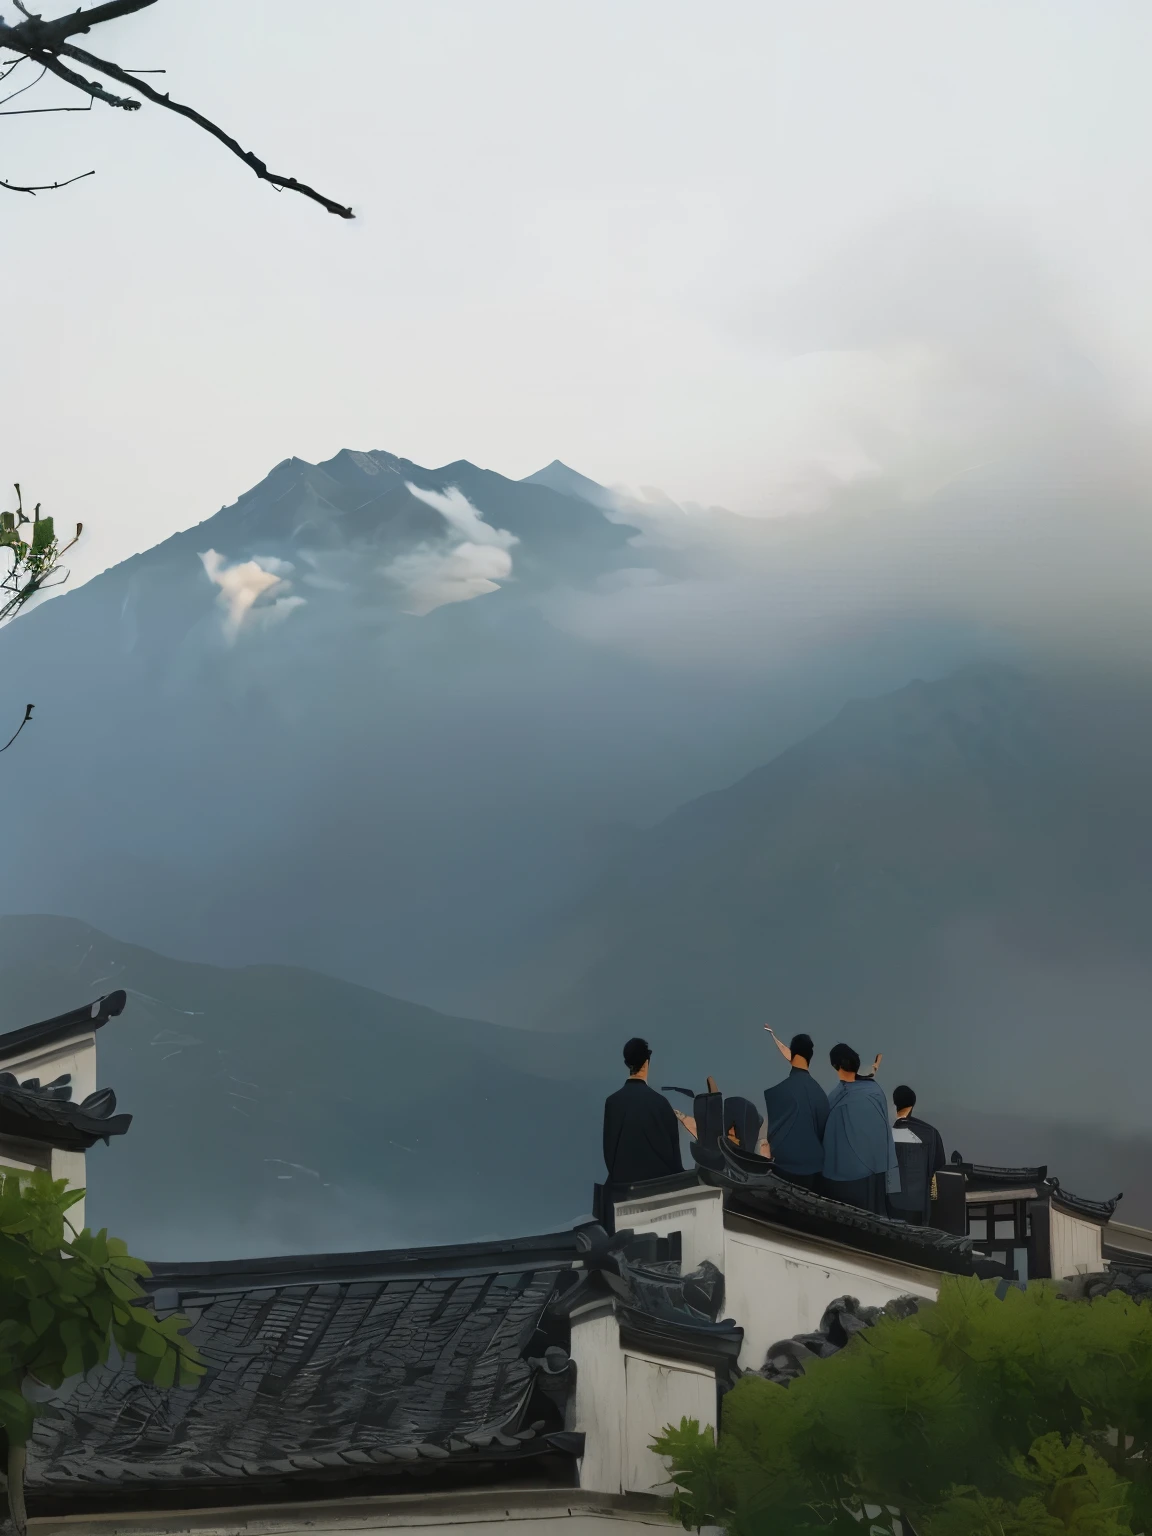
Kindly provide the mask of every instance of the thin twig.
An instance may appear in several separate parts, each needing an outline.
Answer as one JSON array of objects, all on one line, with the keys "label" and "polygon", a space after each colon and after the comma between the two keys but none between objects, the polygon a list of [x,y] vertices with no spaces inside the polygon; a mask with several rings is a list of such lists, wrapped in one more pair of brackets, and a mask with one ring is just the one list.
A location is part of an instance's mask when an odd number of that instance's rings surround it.
[{"label": "thin twig", "polygon": [[92,104],[91,99],[83,106],[60,106],[49,108],[17,109],[9,111],[0,111],[0,116],[15,115],[32,115],[48,113],[89,112]]},{"label": "thin twig", "polygon": [[32,713],[35,707],[35,704],[27,704],[24,717],[16,731],[6,744],[0,750],[0,752],[6,751],[15,741],[32,717]]},{"label": "thin twig", "polygon": [[14,184],[7,181],[0,180],[0,188],[15,192],[33,195],[41,191],[61,189],[75,182],[95,174],[95,170],[90,170],[63,181],[47,184],[31,185],[27,186]]},{"label": "thin twig", "polygon": [[279,187],[297,192],[317,202],[332,214],[348,219],[355,217],[352,209],[336,202],[302,182],[270,172],[264,162],[251,152],[244,151],[238,142],[196,110],[172,100],[168,94],[159,93],[147,83],[132,76],[118,66],[69,44],[63,44],[61,52],[123,84],[135,89],[148,100],[189,119],[215,138],[252,169],[259,178]]},{"label": "thin twig", "polygon": [[6,96],[0,99],[0,106],[31,89],[43,79],[47,69],[42,68],[41,73],[33,80],[26,85],[10,93]]}]

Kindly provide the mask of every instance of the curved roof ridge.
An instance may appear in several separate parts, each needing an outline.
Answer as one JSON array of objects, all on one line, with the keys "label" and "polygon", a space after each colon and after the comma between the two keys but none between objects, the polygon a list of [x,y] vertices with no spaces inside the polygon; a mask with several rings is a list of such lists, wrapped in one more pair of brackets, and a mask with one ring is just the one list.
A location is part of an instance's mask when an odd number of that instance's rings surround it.
[{"label": "curved roof ridge", "polygon": [[120,1015],[126,1004],[126,992],[121,989],[99,997],[93,1002],[46,1020],[4,1033],[0,1035],[0,1063],[35,1046],[45,1046],[81,1036],[102,1027],[109,1019]]}]

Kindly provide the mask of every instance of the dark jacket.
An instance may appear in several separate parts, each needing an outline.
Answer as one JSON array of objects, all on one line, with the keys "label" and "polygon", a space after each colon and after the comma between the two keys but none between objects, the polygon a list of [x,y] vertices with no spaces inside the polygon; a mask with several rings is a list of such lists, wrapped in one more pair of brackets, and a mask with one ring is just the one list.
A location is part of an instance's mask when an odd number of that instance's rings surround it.
[{"label": "dark jacket", "polygon": [[683,1172],[676,1116],[669,1101],[640,1079],[630,1079],[605,1101],[603,1147],[608,1185],[619,1186]]},{"label": "dark jacket", "polygon": [[793,1067],[786,1078],[765,1092],[767,1119],[765,1133],[773,1160],[783,1171],[804,1175],[822,1172],[823,1166],[823,1136],[830,1109],[827,1095],[808,1070]]},{"label": "dark jacket", "polygon": [[893,1128],[897,1158],[900,1168],[900,1191],[890,1196],[888,1200],[895,1214],[906,1212],[923,1222],[928,1222],[931,1214],[931,1186],[933,1175],[947,1163],[941,1136],[935,1127],[913,1115],[894,1121]]}]

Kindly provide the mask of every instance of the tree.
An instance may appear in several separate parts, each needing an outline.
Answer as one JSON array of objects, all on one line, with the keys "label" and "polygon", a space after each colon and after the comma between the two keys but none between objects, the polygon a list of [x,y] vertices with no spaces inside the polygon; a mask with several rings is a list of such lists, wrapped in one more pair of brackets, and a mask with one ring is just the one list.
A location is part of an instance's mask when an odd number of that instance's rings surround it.
[{"label": "tree", "polygon": [[1148,1529],[1152,1511],[1152,1307],[1118,1290],[1094,1300],[1071,1300],[1052,1283],[1033,1283],[1025,1289],[945,1276],[938,1301],[903,1319],[883,1317],[834,1356],[807,1362],[804,1373],[787,1387],[748,1375],[724,1399],[719,1443],[688,1420],[663,1432],[654,1449],[671,1459],[684,1524],[723,1524],[736,1536],[820,1531],[931,1536],[1111,1536]]},{"label": "tree", "polygon": [[[33,519],[24,514],[20,484],[15,484],[17,511],[0,513],[0,548],[8,553],[10,563],[7,571],[0,574],[0,625],[14,617],[31,598],[66,581],[68,574],[61,566],[61,558],[80,539],[84,524],[77,523],[75,536],[66,544],[60,546],[52,517],[41,517],[39,502],[35,506]],[[34,704],[29,703],[16,730],[0,750],[5,751],[11,746],[32,718]],[[32,531],[26,537],[24,528]]]},{"label": "tree", "polygon": [[107,1361],[113,1344],[133,1362],[137,1376],[164,1388],[195,1386],[206,1369],[195,1347],[182,1335],[189,1321],[178,1315],[161,1319],[140,1303],[147,1298],[139,1279],[150,1275],[147,1266],[127,1253],[126,1244],[104,1232],[74,1231],[65,1214],[84,1195],[40,1169],[27,1176],[9,1170],[0,1177],[0,1429],[7,1444],[7,1500],[17,1536],[27,1536],[24,1488],[27,1443],[36,1417],[44,1409],[24,1395],[29,1381],[54,1387]]},{"label": "tree", "polygon": [[[268,171],[267,164],[195,109],[172,100],[169,94],[159,92],[139,75],[153,71],[131,72],[78,46],[71,40],[109,21],[147,9],[158,0],[109,0],[50,21],[29,11],[21,0],[13,0],[24,20],[13,26],[0,19],[0,82],[6,81],[27,63],[40,67],[39,75],[0,98],[0,107],[39,84],[50,74],[88,97],[84,107],[10,108],[4,115],[35,111],[70,111],[90,109],[94,101],[118,110],[135,111],[142,105],[138,97],[188,119],[244,162],[259,178],[279,188],[296,192],[322,205],[330,214],[353,219],[353,211],[303,182]],[[32,195],[43,191],[56,190],[95,173],[87,171],[58,182],[27,186],[0,179],[0,188]],[[101,82],[82,75],[64,59],[78,63],[137,94],[127,97],[113,93]],[[5,61],[4,53],[16,56]]]},{"label": "tree", "polygon": [[[33,519],[24,514],[20,484],[15,484],[17,507],[15,512],[0,512],[0,547],[8,552],[11,562],[8,571],[0,577],[0,624],[12,617],[35,595],[63,583],[69,574],[61,569],[61,557],[76,544],[83,531],[83,523],[77,523],[75,536],[62,547],[57,537],[53,517],[41,516],[40,503],[35,504]],[[23,532],[24,528],[30,528],[30,535]]]}]

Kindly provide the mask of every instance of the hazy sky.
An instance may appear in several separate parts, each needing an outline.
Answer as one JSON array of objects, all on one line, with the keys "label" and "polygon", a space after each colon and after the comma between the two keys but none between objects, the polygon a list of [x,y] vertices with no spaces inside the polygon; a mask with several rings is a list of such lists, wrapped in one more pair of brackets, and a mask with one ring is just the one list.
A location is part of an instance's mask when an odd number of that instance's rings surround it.
[{"label": "hazy sky", "polygon": [[353,225],[264,185],[199,131],[157,110],[7,118],[1,126],[0,175],[23,182],[98,171],[65,192],[0,200],[6,288],[0,477],[93,530],[74,569],[80,577],[217,510],[289,454],[320,460],[343,446],[384,448],[433,466],[462,456],[519,477],[557,456],[604,482],[659,485],[675,497],[766,513],[819,502],[823,487],[880,474],[913,491],[970,471],[1094,410],[1138,430],[1148,402],[1152,348],[1152,194],[1148,173],[1152,10],[1135,0],[931,3],[726,0],[331,0],[162,0],[149,12],[102,29],[87,45],[132,67],[168,67],[167,88],[218,120],[278,171],[309,180],[358,209]]}]

